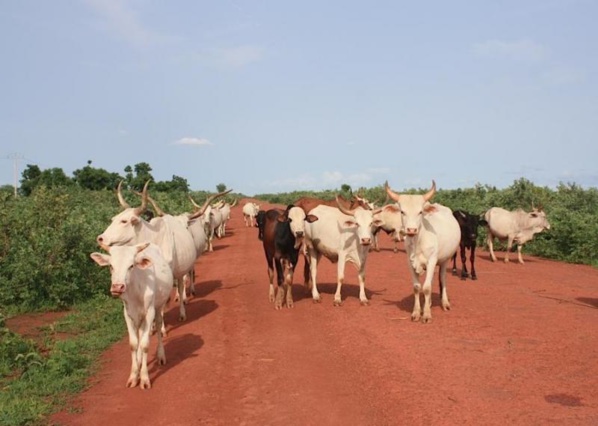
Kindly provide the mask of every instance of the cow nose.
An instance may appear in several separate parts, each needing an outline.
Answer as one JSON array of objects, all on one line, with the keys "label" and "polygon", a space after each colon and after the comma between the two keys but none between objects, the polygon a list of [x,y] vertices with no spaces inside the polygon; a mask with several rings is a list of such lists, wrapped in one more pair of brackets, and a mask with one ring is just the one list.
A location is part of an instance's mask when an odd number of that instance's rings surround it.
[{"label": "cow nose", "polygon": [[111,291],[112,296],[117,297],[123,294],[125,290],[125,284],[115,283],[114,282],[111,286],[110,293]]},{"label": "cow nose", "polygon": [[406,234],[410,236],[413,236],[417,234],[417,228],[407,228],[406,230]]},{"label": "cow nose", "polygon": [[303,231],[300,231],[296,232],[296,237],[303,237],[304,233]]},{"label": "cow nose", "polygon": [[371,244],[371,239],[369,238],[362,238],[361,240],[361,244],[366,246]]}]

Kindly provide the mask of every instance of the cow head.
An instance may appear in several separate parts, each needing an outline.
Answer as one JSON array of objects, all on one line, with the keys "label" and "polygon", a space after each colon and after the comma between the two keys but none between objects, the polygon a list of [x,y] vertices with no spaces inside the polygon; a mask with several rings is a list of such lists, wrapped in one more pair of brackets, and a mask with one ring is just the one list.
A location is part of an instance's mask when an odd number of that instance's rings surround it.
[{"label": "cow head", "polygon": [[134,268],[147,269],[153,265],[152,261],[143,251],[150,245],[149,241],[135,246],[123,246],[105,247],[110,254],[105,254],[97,252],[91,253],[90,256],[99,266],[110,266],[111,274],[111,285],[110,292],[113,297],[120,297],[125,293],[130,282]]},{"label": "cow head", "polygon": [[401,240],[402,218],[399,207],[395,204],[390,204],[382,207],[379,212],[374,215],[374,219],[378,219],[380,222],[379,226],[375,227],[376,228],[380,227],[390,234],[393,240],[397,242]]},{"label": "cow head", "polygon": [[129,244],[130,242],[135,240],[144,221],[141,216],[147,208],[148,197],[147,192],[148,180],[145,184],[141,195],[142,199],[142,205],[136,208],[130,207],[124,200],[121,193],[121,188],[122,180],[119,184],[117,190],[117,195],[121,205],[124,209],[124,211],[113,217],[111,223],[105,231],[97,237],[97,241],[100,246],[105,246],[109,247]]},{"label": "cow head", "polygon": [[534,208],[529,214],[529,218],[534,227],[534,232],[539,232],[550,229],[550,225],[543,210]]},{"label": "cow head", "polygon": [[258,238],[259,240],[263,240],[264,236],[264,231],[266,220],[266,211],[262,210],[259,210],[256,216],[256,222],[258,229]]},{"label": "cow head", "polygon": [[339,210],[344,214],[350,216],[351,218],[344,221],[342,226],[351,227],[355,227],[359,241],[361,245],[368,246],[372,240],[372,229],[375,227],[380,226],[381,222],[379,219],[375,219],[374,215],[380,212],[382,209],[371,210],[358,206],[351,209],[347,209],[337,195],[336,199]]},{"label": "cow head", "polygon": [[457,210],[453,212],[453,214],[459,224],[461,230],[462,240],[469,242],[472,242],[477,240],[479,226],[486,226],[487,224],[486,220],[480,216],[476,215],[470,214],[462,210]]},{"label": "cow head", "polygon": [[400,210],[402,218],[402,233],[408,236],[417,236],[422,223],[422,219],[425,214],[431,213],[437,209],[429,202],[436,192],[436,186],[434,181],[432,181],[432,186],[428,192],[423,195],[413,195],[399,194],[391,190],[387,181],[385,184],[386,191],[390,198],[396,202]]},{"label": "cow head", "polygon": [[289,222],[290,229],[295,239],[294,249],[298,249],[301,245],[305,234],[305,222],[312,223],[318,220],[318,217],[312,214],[306,215],[302,208],[289,205],[284,213],[278,217],[278,221],[282,222],[287,221]]}]

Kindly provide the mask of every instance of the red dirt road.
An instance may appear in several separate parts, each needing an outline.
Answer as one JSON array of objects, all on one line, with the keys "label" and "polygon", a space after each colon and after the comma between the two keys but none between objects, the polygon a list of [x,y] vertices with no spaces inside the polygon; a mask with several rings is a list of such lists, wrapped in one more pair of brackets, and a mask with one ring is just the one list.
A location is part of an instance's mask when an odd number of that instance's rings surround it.
[{"label": "red dirt road", "polygon": [[130,366],[127,338],[116,344],[103,355],[101,372],[93,379],[90,388],[73,402],[73,410],[55,415],[50,424],[94,426],[139,425],[481,425],[598,425],[598,270],[587,266],[571,265],[525,256],[526,264],[490,262],[487,252],[479,252],[477,262],[478,281],[463,281],[449,274],[447,287],[453,310],[444,313],[439,306],[437,277],[434,281],[432,322],[426,325],[410,321],[413,299],[404,252],[393,253],[391,241],[381,233],[382,251],[369,254],[366,287],[371,306],[359,306],[356,270],[348,264],[341,308],[333,306],[337,267],[324,259],[318,275],[323,302],[315,305],[302,286],[303,259],[296,270],[294,290],[295,308],[276,311],[268,299],[268,280],[262,246],[257,237],[257,229],[244,227],[241,211],[243,200],[233,210],[226,237],[216,242],[214,252],[203,255],[197,263],[198,294],[187,304],[187,322],[177,323],[178,307],[172,304],[167,315],[166,366],[156,366],[154,337],[150,357],[151,391],[125,388]]}]

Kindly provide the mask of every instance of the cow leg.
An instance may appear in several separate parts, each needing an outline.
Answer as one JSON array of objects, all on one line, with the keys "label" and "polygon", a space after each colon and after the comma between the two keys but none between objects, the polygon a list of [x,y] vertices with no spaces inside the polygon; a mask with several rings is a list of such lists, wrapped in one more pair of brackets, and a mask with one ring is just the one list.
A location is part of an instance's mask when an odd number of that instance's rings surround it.
[{"label": "cow leg", "polygon": [[314,303],[320,303],[321,301],[320,295],[317,289],[317,269],[321,256],[321,254],[313,252],[310,249],[309,254],[309,259],[310,277],[312,285],[312,299]]},{"label": "cow leg", "polygon": [[466,280],[467,276],[468,278],[468,273],[466,265],[466,260],[467,262],[466,255],[466,247],[463,243],[460,247],[460,253],[462,265],[461,278],[461,280]]},{"label": "cow leg", "polygon": [[507,242],[507,249],[505,255],[504,262],[507,263],[509,262],[509,254],[512,248],[514,237],[510,236],[509,235]]},{"label": "cow leg", "polygon": [[453,265],[452,266],[452,275],[456,276],[457,274],[456,262],[457,252],[455,252],[452,258]]},{"label": "cow leg", "polygon": [[362,262],[358,269],[358,279],[360,288],[359,299],[360,297],[360,302],[362,306],[366,306],[369,305],[369,301],[367,298],[365,291],[365,262]]},{"label": "cow leg", "polygon": [[[163,337],[162,333],[157,333],[158,344],[157,348],[157,352],[156,356],[160,365],[166,365],[166,359],[164,347],[163,342]],[[163,308],[164,307],[160,307],[157,311],[155,317],[155,323],[158,328],[162,329],[164,327]]]},{"label": "cow leg", "polygon": [[337,271],[337,286],[336,291],[334,297],[334,303],[333,301],[334,306],[341,306],[342,302],[341,294],[341,290],[344,279],[344,274],[346,259],[345,254],[341,251],[338,256]]},{"label": "cow leg", "polygon": [[[434,274],[436,264],[437,260],[436,256],[431,256],[428,260],[426,267],[426,276],[422,287],[422,291],[424,295],[424,303],[422,319],[422,323],[427,323],[431,321],[431,304],[432,282]],[[443,284],[445,282],[442,280]]]},{"label": "cow leg", "polygon": [[476,244],[475,242],[471,245],[470,252],[471,274],[471,279],[473,280],[477,280],[477,277],[474,264],[475,260],[475,254]]},{"label": "cow leg", "polygon": [[124,311],[124,316],[128,332],[129,338],[129,342],[131,357],[131,368],[129,377],[126,384],[127,387],[136,387],[139,379],[139,366],[137,354],[138,347],[139,343],[138,328],[134,323],[132,318],[129,316],[125,306]]},{"label": "cow leg", "polygon": [[281,259],[275,257],[274,262],[276,269],[277,286],[276,290],[275,305],[275,309],[281,309],[284,301],[285,292],[284,285],[284,280],[283,267]]},{"label": "cow leg", "polygon": [[287,259],[284,259],[283,262],[284,282],[283,284],[284,292],[286,295],[286,302],[287,308],[291,308],[294,306],[292,294],[293,272],[294,265]]},{"label": "cow leg", "polygon": [[269,299],[270,303],[275,301],[275,297],[274,278],[274,269],[273,264],[274,260],[272,256],[266,254],[267,262],[268,266],[269,288]]},{"label": "cow leg", "polygon": [[444,311],[450,310],[450,303],[448,298],[447,289],[446,273],[447,267],[447,262],[441,264],[439,268],[439,280],[441,295],[441,305]]},{"label": "cow leg", "polygon": [[190,275],[190,283],[189,287],[190,293],[191,295],[195,296],[196,293],[195,288],[195,267],[194,265],[190,272],[189,277]]},{"label": "cow leg", "polygon": [[184,277],[177,279],[177,288],[179,296],[179,321],[185,321],[186,319],[185,298],[185,284]]},{"label": "cow leg", "polygon": [[517,244],[518,257],[518,261],[520,264],[524,264],[524,263],[521,252],[522,248],[522,246],[521,244]]},{"label": "cow leg", "polygon": [[488,229],[487,239],[487,243],[492,261],[495,262],[496,262],[497,259],[494,253],[493,246],[493,237],[489,230]]},{"label": "cow leg", "polygon": [[418,275],[416,274],[410,261],[409,260],[410,256],[408,252],[407,260],[408,258],[408,268],[410,272],[412,280],[413,289],[414,295],[414,305],[411,317],[412,321],[416,322],[420,320],[421,316],[421,312],[420,297],[421,286]]},{"label": "cow leg", "polygon": [[139,385],[141,389],[147,389],[151,388],[151,384],[147,365],[147,361],[150,339],[150,329],[156,315],[155,308],[151,305],[147,310],[145,318],[141,323],[140,332],[140,339],[138,349],[138,357],[140,360],[141,365],[140,372],[140,380]]}]

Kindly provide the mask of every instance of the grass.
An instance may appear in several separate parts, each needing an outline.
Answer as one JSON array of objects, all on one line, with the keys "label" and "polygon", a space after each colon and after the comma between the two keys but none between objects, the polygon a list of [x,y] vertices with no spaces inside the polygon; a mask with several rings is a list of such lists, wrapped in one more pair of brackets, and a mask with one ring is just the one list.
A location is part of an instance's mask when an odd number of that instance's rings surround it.
[{"label": "grass", "polygon": [[122,317],[122,302],[103,296],[99,296],[89,301],[74,307],[73,312],[44,329],[45,334],[43,347],[8,330],[0,319],[0,407],[0,424],[8,426],[45,424],[44,420],[50,415],[65,407],[70,398],[83,390],[88,384],[88,379],[96,370],[99,357],[108,346],[122,338],[126,331]]}]

